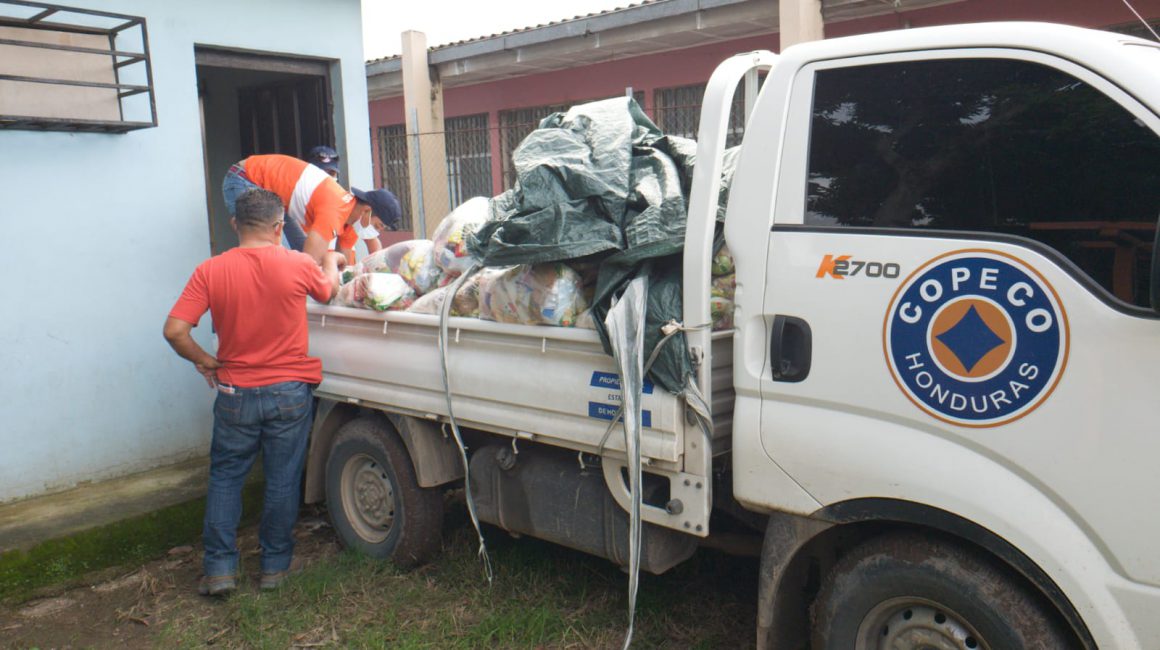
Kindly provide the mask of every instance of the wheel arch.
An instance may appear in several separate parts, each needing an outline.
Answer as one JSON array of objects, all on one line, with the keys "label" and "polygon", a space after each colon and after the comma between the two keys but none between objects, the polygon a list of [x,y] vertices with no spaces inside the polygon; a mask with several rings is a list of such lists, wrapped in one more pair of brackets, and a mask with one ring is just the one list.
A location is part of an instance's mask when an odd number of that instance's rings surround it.
[{"label": "wheel arch", "polygon": [[359,407],[327,398],[319,398],[309,444],[305,472],[303,502],[308,503],[317,503],[325,500],[325,471],[327,459],[335,436],[341,427],[361,414]]},{"label": "wheel arch", "polygon": [[433,487],[464,478],[464,472],[458,449],[448,437],[443,435],[437,423],[421,419],[358,406],[327,398],[320,398],[311,437],[305,474],[304,502],[309,503],[321,502],[325,497],[325,467],[334,437],[344,424],[359,417],[374,417],[383,428],[399,437],[405,446],[420,487]]},{"label": "wheel arch", "polygon": [[[992,531],[952,513],[924,504],[888,498],[861,498],[831,504],[807,518],[780,514],[771,515],[762,552],[758,606],[758,648],[798,647],[808,639],[808,608],[815,595],[822,570],[833,564],[843,549],[884,533],[902,530],[929,531],[978,550],[1017,573],[1046,600],[1057,613],[1079,647],[1094,650],[1098,647],[1082,617],[1063,591],[1047,573],[1019,549]],[[779,611],[783,603],[789,605],[790,612]],[[807,595],[802,594],[801,584],[806,584]],[[785,519],[798,521],[786,524]],[[787,553],[789,558],[778,556]]]}]

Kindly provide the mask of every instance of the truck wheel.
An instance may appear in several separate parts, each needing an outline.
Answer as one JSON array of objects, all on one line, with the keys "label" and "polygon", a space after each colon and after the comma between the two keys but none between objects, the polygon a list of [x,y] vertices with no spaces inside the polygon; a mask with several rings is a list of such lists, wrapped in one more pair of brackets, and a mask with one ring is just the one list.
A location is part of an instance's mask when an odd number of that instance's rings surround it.
[{"label": "truck wheel", "polygon": [[982,554],[932,536],[907,533],[887,535],[869,540],[842,557],[823,583],[812,612],[814,650],[914,650],[930,648],[940,650],[1062,650],[1076,647],[1061,629],[1054,612],[1037,593]]},{"label": "truck wheel", "polygon": [[416,566],[432,558],[440,550],[443,506],[441,489],[419,487],[408,453],[396,434],[376,419],[364,417],[347,422],[337,433],[331,447],[326,466],[326,500],[332,522],[344,545],[374,557],[389,559],[402,566]]}]

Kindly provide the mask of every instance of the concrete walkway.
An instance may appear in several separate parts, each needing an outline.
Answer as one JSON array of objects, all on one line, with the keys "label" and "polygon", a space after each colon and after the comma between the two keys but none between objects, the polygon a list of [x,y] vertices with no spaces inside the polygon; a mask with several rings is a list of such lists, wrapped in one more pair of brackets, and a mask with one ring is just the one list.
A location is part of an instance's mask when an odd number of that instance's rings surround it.
[{"label": "concrete walkway", "polygon": [[151,512],[205,496],[208,474],[208,458],[201,458],[117,479],[81,486],[67,491],[20,501],[0,506],[0,554],[10,550],[28,548],[47,540],[67,536],[78,532]]}]

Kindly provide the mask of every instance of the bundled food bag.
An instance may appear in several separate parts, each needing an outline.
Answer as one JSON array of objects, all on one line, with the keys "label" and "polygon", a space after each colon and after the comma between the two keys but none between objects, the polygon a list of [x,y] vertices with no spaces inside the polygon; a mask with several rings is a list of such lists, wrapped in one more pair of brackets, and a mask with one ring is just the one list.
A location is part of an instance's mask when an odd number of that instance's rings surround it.
[{"label": "bundled food bag", "polygon": [[[417,298],[406,310],[413,313],[430,314],[436,315],[441,313],[442,306],[445,299],[450,290],[450,287],[440,287]],[[456,315],[453,308],[451,315],[456,317]]]},{"label": "bundled food bag", "polygon": [[714,254],[711,263],[711,273],[713,277],[717,277],[729,275],[734,273],[735,269],[734,261],[727,244],[723,243]]},{"label": "bundled food bag", "polygon": [[370,254],[362,259],[354,266],[355,275],[378,272],[387,273],[393,273],[393,271],[387,257],[388,253],[392,247],[388,247]]},{"label": "bundled food bag", "polygon": [[725,330],[733,328],[733,318],[736,275],[731,273],[726,275],[713,278],[711,286],[710,305],[710,313],[713,330]]},{"label": "bundled food bag", "polygon": [[443,272],[435,263],[433,252],[434,244],[431,240],[418,239],[399,242],[367,256],[358,265],[358,273],[369,273],[382,272],[399,274],[420,296],[441,285]]},{"label": "bundled food bag", "polygon": [[575,328],[581,329],[596,330],[596,324],[592,313],[592,309],[588,308],[579,314],[574,325]]},{"label": "bundled food bag", "polygon": [[455,315],[476,318],[480,318],[480,298],[481,274],[476,274],[465,281],[453,298],[452,313]]},{"label": "bundled food bag", "polygon": [[434,234],[434,251],[435,263],[448,276],[457,276],[467,271],[476,261],[467,250],[467,238],[482,224],[487,221],[489,213],[489,199],[482,197],[475,197],[463,203],[441,221]]},{"label": "bundled food bag", "polygon": [[[475,318],[479,317],[479,275],[477,274],[467,280],[455,295],[450,312],[450,316],[470,317]],[[409,312],[427,314],[440,314],[445,300],[452,287],[444,285],[418,298],[407,310]]]},{"label": "bundled food bag", "polygon": [[480,318],[499,322],[570,327],[575,325],[580,314],[586,310],[588,305],[583,296],[581,277],[574,270],[562,263],[548,263],[529,266],[523,265],[502,269],[489,269],[480,274]]},{"label": "bundled food bag", "polygon": [[388,273],[364,273],[357,276],[349,283],[340,287],[338,298],[342,304],[349,306],[364,307],[379,311],[407,309],[415,299],[414,291],[403,278],[396,274]]},{"label": "bundled food bag", "polygon": [[356,297],[356,292],[358,288],[354,282],[352,276],[351,280],[345,280],[338,290],[333,302],[335,304],[348,307],[363,307],[362,301],[362,297]]}]

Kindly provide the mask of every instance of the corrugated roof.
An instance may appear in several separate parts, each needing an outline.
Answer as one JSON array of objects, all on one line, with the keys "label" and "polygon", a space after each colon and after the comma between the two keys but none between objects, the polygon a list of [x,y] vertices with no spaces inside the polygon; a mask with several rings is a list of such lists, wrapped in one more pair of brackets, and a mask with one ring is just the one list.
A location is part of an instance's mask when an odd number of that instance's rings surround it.
[{"label": "corrugated roof", "polygon": [[[559,20],[500,32],[428,47],[428,51],[433,52],[441,49],[498,38],[586,19],[594,17],[607,15],[637,7],[662,2],[666,0],[641,0],[637,2],[606,10],[576,16]],[[399,59],[401,55],[393,55],[365,61],[369,64]]]}]

